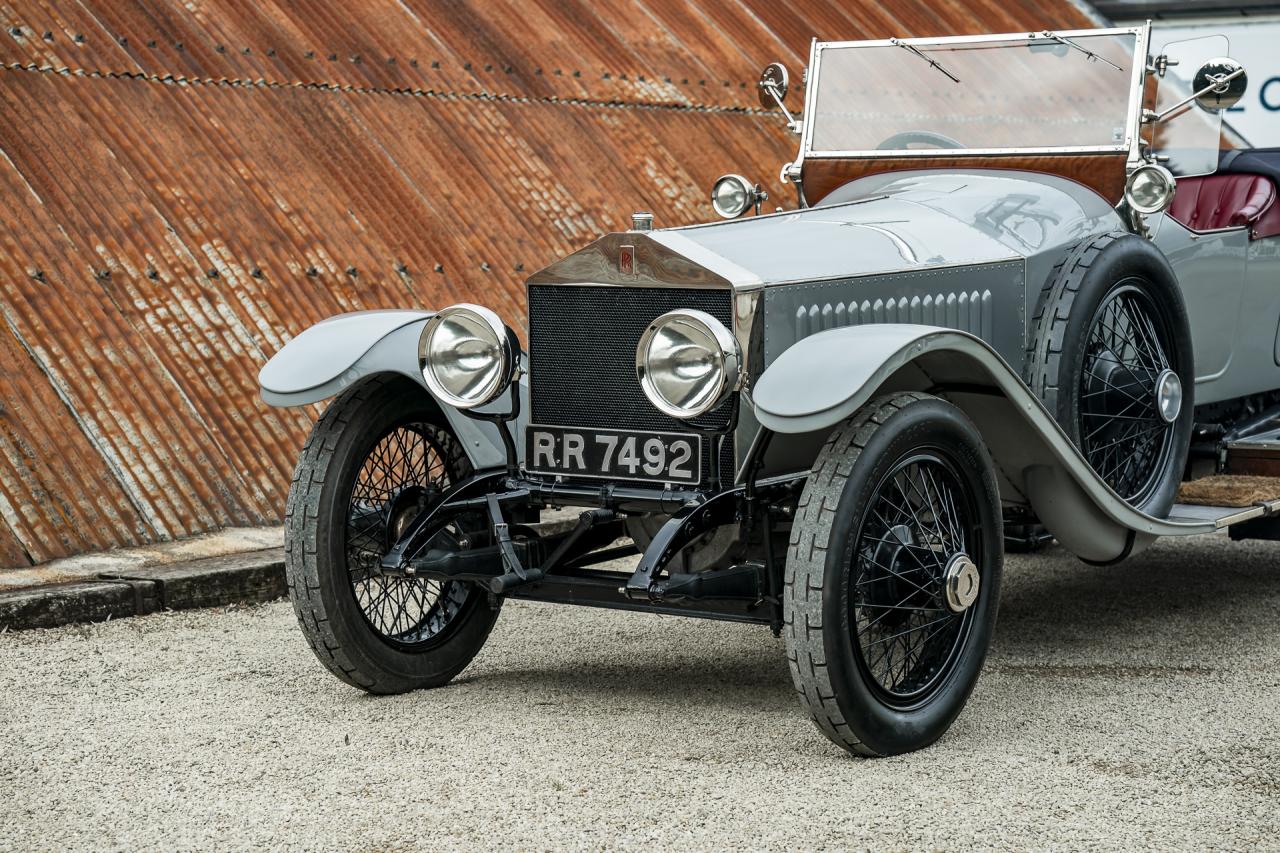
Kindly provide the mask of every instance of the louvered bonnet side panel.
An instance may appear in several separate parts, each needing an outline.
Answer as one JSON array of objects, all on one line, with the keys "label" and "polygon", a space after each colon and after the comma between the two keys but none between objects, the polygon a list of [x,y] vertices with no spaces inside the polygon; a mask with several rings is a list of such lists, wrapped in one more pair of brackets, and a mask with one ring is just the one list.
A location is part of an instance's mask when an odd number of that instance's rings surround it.
[{"label": "louvered bonnet side panel", "polygon": [[1025,346],[1026,314],[1023,261],[1015,261],[969,266],[949,266],[917,271],[769,287],[764,297],[764,367],[797,341],[827,329],[874,323],[901,323],[945,327],[969,332],[990,344],[1016,370],[1021,370]]}]

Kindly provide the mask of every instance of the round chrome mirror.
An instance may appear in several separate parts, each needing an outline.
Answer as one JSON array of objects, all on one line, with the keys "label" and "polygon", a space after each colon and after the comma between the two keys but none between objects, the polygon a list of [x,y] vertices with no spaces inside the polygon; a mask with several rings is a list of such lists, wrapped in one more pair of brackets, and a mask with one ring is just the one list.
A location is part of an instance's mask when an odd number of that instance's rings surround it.
[{"label": "round chrome mirror", "polygon": [[1193,92],[1203,92],[1196,99],[1196,103],[1205,110],[1216,111],[1228,109],[1233,106],[1243,97],[1247,88],[1247,77],[1243,65],[1236,60],[1226,57],[1219,57],[1206,61],[1196,73],[1192,85]]},{"label": "round chrome mirror", "polygon": [[715,212],[724,219],[733,219],[739,217],[751,206],[757,203],[757,196],[762,200],[766,196],[758,192],[755,185],[743,176],[735,174],[727,174],[716,180],[711,193],[711,199]]},{"label": "round chrome mirror", "polygon": [[[789,87],[789,75],[785,67],[780,63],[774,62],[766,66],[761,74],[758,86],[758,96],[760,105],[766,109],[772,109],[780,105],[786,98]],[[771,90],[777,95],[777,101],[775,101]]]}]

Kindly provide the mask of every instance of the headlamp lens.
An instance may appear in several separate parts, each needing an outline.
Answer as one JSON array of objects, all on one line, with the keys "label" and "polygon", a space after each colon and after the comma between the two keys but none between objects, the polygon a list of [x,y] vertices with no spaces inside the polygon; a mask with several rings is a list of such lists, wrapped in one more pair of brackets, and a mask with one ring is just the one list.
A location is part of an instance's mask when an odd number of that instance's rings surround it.
[{"label": "headlamp lens", "polygon": [[470,409],[492,401],[508,386],[513,372],[513,355],[505,326],[493,312],[479,306],[463,304],[447,308],[428,320],[420,339],[419,352],[424,379],[433,393],[443,401],[459,408]]},{"label": "headlamp lens", "polygon": [[679,310],[664,315],[651,323],[642,337],[637,350],[637,376],[650,402],[660,410],[674,417],[685,419],[695,417],[717,407],[738,384],[740,359],[737,343],[722,323],[704,312]]}]

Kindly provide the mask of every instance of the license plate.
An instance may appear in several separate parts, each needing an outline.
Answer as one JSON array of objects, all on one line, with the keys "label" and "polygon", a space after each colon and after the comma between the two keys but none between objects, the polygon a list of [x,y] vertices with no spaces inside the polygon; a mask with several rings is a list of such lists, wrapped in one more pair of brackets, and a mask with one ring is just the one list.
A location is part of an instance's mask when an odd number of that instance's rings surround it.
[{"label": "license plate", "polygon": [[701,479],[701,439],[697,436],[679,433],[650,432],[529,425],[526,431],[526,469],[533,472],[579,477],[650,481],[663,483],[696,485]]}]

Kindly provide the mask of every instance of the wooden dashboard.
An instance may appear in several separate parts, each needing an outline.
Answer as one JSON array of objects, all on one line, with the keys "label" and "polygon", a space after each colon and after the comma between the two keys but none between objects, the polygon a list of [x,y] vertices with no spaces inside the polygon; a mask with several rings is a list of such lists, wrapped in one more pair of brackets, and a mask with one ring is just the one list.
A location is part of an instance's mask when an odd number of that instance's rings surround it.
[{"label": "wooden dashboard", "polygon": [[897,171],[930,169],[955,170],[981,169],[1020,170],[1052,174],[1075,181],[1092,189],[1113,205],[1122,199],[1126,178],[1126,154],[1086,154],[967,156],[892,157],[863,159],[811,159],[804,162],[802,174],[805,197],[809,204],[815,204],[831,192],[849,182],[868,175]]}]

